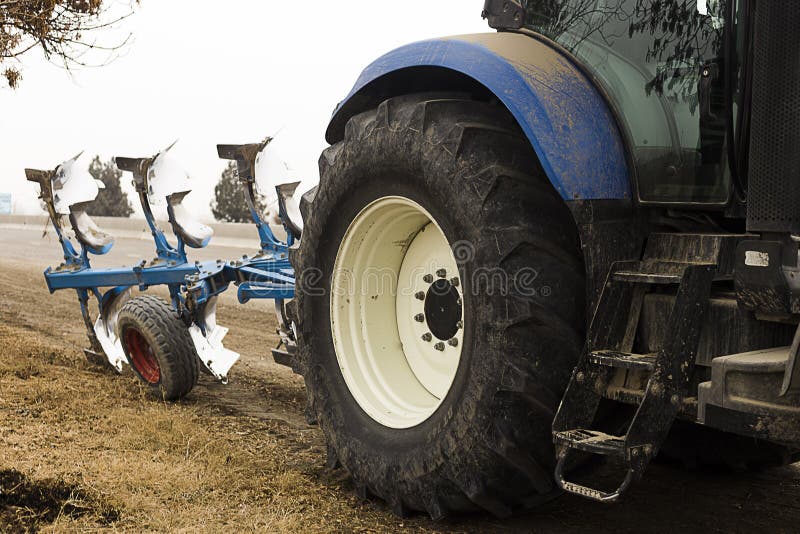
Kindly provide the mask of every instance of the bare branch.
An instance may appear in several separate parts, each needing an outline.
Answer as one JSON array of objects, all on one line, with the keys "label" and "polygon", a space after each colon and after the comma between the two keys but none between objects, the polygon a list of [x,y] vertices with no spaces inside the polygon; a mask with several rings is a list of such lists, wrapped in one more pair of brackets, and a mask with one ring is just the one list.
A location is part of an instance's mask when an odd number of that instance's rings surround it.
[{"label": "bare branch", "polygon": [[[114,28],[131,15],[138,0],[17,0],[0,0],[0,71],[11,88],[17,87],[21,79],[20,57],[36,48],[40,48],[48,60],[55,60],[69,70],[75,67],[100,66],[109,64],[130,41],[131,35],[112,43],[101,43],[97,37],[102,30]],[[91,52],[103,53],[107,56],[99,64],[87,55]],[[119,14],[119,10],[123,5],[126,12]],[[11,60],[15,65],[1,65]]]}]

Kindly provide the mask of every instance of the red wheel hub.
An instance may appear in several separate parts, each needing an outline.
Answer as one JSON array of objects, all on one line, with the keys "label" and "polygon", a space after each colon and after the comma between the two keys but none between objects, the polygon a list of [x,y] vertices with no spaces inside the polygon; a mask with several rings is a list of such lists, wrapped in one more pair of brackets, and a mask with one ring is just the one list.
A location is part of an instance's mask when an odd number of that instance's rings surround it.
[{"label": "red wheel hub", "polygon": [[130,328],[125,331],[124,339],[132,365],[144,380],[151,384],[157,384],[160,380],[160,367],[153,351],[150,345],[144,336],[137,329]]}]

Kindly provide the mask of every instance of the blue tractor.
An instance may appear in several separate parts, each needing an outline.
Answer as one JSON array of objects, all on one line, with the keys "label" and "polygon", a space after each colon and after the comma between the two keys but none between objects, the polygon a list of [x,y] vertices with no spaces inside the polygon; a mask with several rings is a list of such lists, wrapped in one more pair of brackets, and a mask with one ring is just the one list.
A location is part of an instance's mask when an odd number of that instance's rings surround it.
[{"label": "blue tractor", "polygon": [[[298,291],[286,308],[293,335],[292,365],[305,377],[311,415],[326,435],[329,465],[348,469],[360,494],[383,498],[398,514],[422,510],[434,518],[477,510],[505,516],[567,491],[601,501],[616,501],[659,452],[694,463],[779,464],[793,461],[800,446],[800,263],[800,2],[784,0],[486,0],[483,15],[497,32],[436,39],[398,48],[367,67],[346,99],[337,107],[327,130],[328,149],[320,156],[320,184],[302,197],[303,235],[289,249]],[[616,457],[619,486],[598,489],[592,479],[575,483],[571,467],[594,464],[595,457]]]}]

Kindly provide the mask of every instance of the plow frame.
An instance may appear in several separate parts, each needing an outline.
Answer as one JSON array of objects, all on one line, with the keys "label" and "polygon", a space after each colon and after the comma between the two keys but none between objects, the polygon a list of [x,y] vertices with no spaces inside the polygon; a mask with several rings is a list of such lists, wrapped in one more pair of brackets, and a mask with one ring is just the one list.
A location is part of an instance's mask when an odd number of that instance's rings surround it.
[{"label": "plow frame", "polygon": [[[116,314],[129,297],[133,288],[145,291],[152,287],[164,286],[169,290],[171,305],[189,329],[197,353],[205,367],[219,380],[226,383],[228,372],[240,356],[221,345],[228,328],[216,324],[216,298],[229,289],[231,284],[238,286],[237,299],[242,304],[254,299],[274,300],[282,346],[294,346],[294,336],[285,318],[284,303],[294,297],[295,287],[294,273],[288,259],[288,251],[297,233],[293,224],[285,224],[288,242],[281,242],[262,218],[257,207],[255,187],[255,157],[272,140],[268,137],[264,142],[250,145],[219,145],[218,151],[221,158],[236,160],[246,200],[260,240],[260,248],[253,257],[245,256],[236,260],[190,261],[186,252],[186,242],[177,228],[174,209],[167,196],[167,211],[177,242],[174,247],[157,224],[148,196],[148,176],[150,168],[158,155],[150,158],[114,158],[120,170],[132,172],[138,197],[155,245],[156,255],[152,260],[143,260],[134,266],[107,268],[92,268],[89,247],[78,239],[74,242],[65,230],[64,216],[56,211],[53,179],[58,169],[52,171],[26,170],[27,179],[40,185],[40,199],[44,202],[62,248],[64,260],[58,267],[48,267],[43,273],[50,293],[71,288],[76,291],[90,344],[84,353],[95,362],[105,359],[120,373],[128,361],[116,331]],[[98,313],[96,320],[92,319],[89,301],[93,298],[97,301]]]}]

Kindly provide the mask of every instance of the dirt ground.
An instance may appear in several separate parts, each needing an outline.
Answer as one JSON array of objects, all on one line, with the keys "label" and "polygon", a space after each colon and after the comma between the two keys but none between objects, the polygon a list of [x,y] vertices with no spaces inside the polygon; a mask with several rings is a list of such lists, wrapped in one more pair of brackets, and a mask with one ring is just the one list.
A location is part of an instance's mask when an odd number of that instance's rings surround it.
[{"label": "dirt ground", "polygon": [[655,532],[678,531],[731,532],[796,532],[800,527],[800,467],[793,466],[756,473],[711,473],[692,471],[665,464],[655,464],[622,504],[607,507],[566,495],[529,513],[504,521],[485,516],[435,523],[420,515],[404,519],[395,518],[381,502],[361,502],[354,494],[346,472],[325,468],[324,439],[317,427],[305,425],[303,380],[273,362],[268,349],[275,345],[274,321],[267,305],[238,306],[229,299],[220,304],[219,323],[231,327],[226,344],[243,355],[233,370],[229,385],[218,385],[205,376],[189,398],[175,405],[150,401],[130,373],[121,377],[88,364],[81,353],[85,340],[77,303],[70,291],[49,296],[39,270],[22,263],[0,262],[0,531],[62,531],[106,529],[125,531],[250,531],[337,532],[438,531],[477,532]]}]

